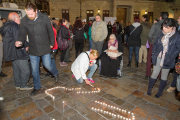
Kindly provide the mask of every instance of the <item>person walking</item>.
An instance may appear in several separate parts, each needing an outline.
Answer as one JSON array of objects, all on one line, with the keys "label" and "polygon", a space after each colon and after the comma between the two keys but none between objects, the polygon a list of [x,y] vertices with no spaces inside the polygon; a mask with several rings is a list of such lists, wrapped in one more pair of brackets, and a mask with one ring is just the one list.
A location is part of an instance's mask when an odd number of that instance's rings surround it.
[{"label": "person walking", "polygon": [[30,69],[28,59],[29,59],[27,51],[28,51],[28,44],[26,40],[24,43],[20,46],[22,47],[16,48],[15,43],[18,39],[19,29],[20,19],[18,14],[14,12],[13,12],[8,15],[8,22],[5,23],[0,29],[0,34],[2,34],[3,38],[4,59],[4,61],[12,61],[13,74],[14,78],[15,85],[16,89],[25,90],[29,90],[34,88],[32,87],[27,85],[28,81],[29,81],[30,73]]},{"label": "person walking", "polygon": [[160,15],[160,21],[156,23],[153,24],[148,35],[148,41],[150,45],[150,47],[148,52],[147,61],[146,72],[146,76],[149,80],[151,73],[151,65],[152,65],[151,61],[151,57],[152,53],[153,45],[156,39],[159,34],[159,32],[160,34],[162,30],[161,29],[161,24],[163,23],[164,19],[168,18],[169,14],[168,12],[161,12]]},{"label": "person walking", "polygon": [[169,73],[170,69],[174,68],[175,66],[175,60],[178,55],[180,52],[180,38],[179,40],[180,34],[176,32],[176,23],[174,19],[170,18],[165,18],[162,24],[162,31],[157,37],[153,45],[152,56],[153,72],[150,78],[147,93],[147,95],[151,95],[151,92],[153,87],[160,72],[161,70],[161,78],[159,88],[157,94],[154,96],[157,98],[161,97],[163,93],[163,91],[167,83],[167,77]]},{"label": "person walking", "polygon": [[98,15],[100,14],[96,15],[96,21],[94,22],[93,23],[91,31],[92,43],[92,49],[94,49],[98,51],[99,55],[101,55],[102,51],[102,49],[104,41],[106,38],[108,34],[107,26],[105,22],[103,21],[102,20],[100,15]]},{"label": "person walking", "polygon": [[147,50],[146,45],[148,38],[148,34],[151,28],[151,25],[149,21],[149,16],[147,15],[143,15],[142,18],[142,23],[141,21],[142,28],[142,32],[140,38],[141,36],[141,46],[139,52],[139,63],[142,63],[142,59],[145,64],[147,61]]},{"label": "person walking", "polygon": [[83,52],[84,44],[84,39],[85,39],[84,35],[84,31],[83,27],[82,22],[81,20],[76,20],[76,22],[75,22],[73,31],[75,42],[76,57],[77,58],[79,54],[79,52],[82,53]]},{"label": "person walking", "polygon": [[32,71],[34,85],[34,89],[31,93],[31,95],[35,95],[40,91],[41,87],[41,83],[39,73],[39,63],[41,57],[42,59],[43,65],[54,77],[55,82],[58,82],[59,80],[59,75],[57,70],[56,67],[54,67],[51,61],[51,55],[50,57],[51,48],[53,48],[54,44],[54,39],[55,41],[53,30],[49,19],[47,15],[43,14],[37,10],[37,8],[35,4],[31,2],[28,2],[25,6],[25,10],[27,15],[21,20],[20,29],[18,39],[19,40],[15,42],[16,47],[20,47],[25,41],[26,35],[28,35],[29,41],[29,54]]},{"label": "person walking", "polygon": [[130,67],[131,67],[132,56],[133,54],[133,50],[135,47],[135,57],[136,67],[138,67],[139,51],[141,44],[141,40],[140,36],[142,31],[142,24],[141,26],[139,18],[135,18],[134,21],[134,23],[130,26],[129,27],[129,32],[130,32],[128,41],[129,51],[129,62],[127,66]]}]

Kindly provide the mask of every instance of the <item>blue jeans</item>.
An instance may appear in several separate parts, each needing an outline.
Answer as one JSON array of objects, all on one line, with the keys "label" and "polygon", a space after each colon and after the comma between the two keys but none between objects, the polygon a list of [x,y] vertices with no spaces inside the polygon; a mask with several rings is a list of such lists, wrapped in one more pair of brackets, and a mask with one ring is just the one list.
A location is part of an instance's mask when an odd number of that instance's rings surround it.
[{"label": "blue jeans", "polygon": [[89,48],[92,49],[92,39],[89,39]]},{"label": "blue jeans", "polygon": [[[92,64],[94,65],[90,67],[89,65],[88,71],[89,69],[90,71],[87,77],[88,79],[92,78],[93,75],[97,68],[97,64]],[[82,77],[77,80],[78,83],[82,83],[83,82],[83,78]]]},{"label": "blue jeans", "polygon": [[129,61],[132,61],[133,49],[135,48],[135,61],[138,62],[139,56],[139,51],[140,47],[133,47],[129,47]]},{"label": "blue jeans", "polygon": [[29,54],[30,60],[32,71],[34,85],[34,89],[40,89],[41,85],[40,77],[39,72],[39,67],[40,57],[42,58],[42,61],[45,68],[54,76],[55,76],[59,73],[58,72],[56,68],[52,63],[51,59],[50,54],[45,54],[47,55],[40,56],[36,56],[30,55]]},{"label": "blue jeans", "polygon": [[125,34],[125,43],[129,42],[128,41],[128,34]]}]

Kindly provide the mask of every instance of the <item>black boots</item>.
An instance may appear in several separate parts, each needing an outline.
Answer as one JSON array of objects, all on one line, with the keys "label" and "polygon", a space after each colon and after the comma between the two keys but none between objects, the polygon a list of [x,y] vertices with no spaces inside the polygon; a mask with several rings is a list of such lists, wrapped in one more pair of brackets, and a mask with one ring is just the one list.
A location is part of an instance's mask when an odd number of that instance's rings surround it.
[{"label": "black boots", "polygon": [[136,66],[138,69],[138,62],[136,62]]},{"label": "black boots", "polygon": [[130,60],[127,66],[130,67],[131,67],[131,62]]},{"label": "black boots", "polygon": [[151,92],[154,85],[156,81],[156,79],[154,79],[150,78],[149,83],[148,90],[147,91],[147,95],[151,95]]},{"label": "black boots", "polygon": [[165,82],[165,80],[161,80],[160,83],[158,93],[154,96],[157,98],[161,97],[163,93],[163,91],[167,83],[167,79]]}]

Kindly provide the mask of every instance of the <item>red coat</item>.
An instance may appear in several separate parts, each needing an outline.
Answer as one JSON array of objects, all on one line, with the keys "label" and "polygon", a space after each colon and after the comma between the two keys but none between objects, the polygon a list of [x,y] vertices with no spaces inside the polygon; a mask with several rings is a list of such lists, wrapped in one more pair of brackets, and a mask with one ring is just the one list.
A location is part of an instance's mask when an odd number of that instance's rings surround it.
[{"label": "red coat", "polygon": [[58,49],[58,47],[56,39],[57,33],[56,29],[52,26],[54,34],[55,41],[54,44],[53,48],[50,50],[54,50]]}]

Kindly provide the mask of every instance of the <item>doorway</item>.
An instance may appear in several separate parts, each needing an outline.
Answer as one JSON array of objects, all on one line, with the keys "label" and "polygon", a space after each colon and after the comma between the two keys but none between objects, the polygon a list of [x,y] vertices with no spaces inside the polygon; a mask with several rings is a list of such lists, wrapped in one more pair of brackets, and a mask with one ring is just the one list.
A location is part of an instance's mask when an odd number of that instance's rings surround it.
[{"label": "doorway", "polygon": [[125,25],[126,25],[126,20],[127,8],[117,8],[116,17],[117,17],[117,21],[123,20]]}]

